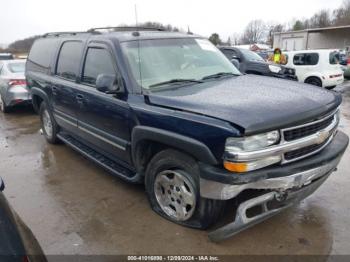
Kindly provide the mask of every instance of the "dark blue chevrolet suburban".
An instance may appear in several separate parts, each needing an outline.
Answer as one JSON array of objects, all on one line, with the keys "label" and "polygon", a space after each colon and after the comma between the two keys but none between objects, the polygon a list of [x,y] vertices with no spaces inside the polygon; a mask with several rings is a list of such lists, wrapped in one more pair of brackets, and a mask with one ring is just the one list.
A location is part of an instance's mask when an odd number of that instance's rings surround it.
[{"label": "dark blue chevrolet suburban", "polygon": [[[49,33],[36,40],[30,52],[26,67],[26,76],[34,107],[40,114],[43,135],[49,143],[63,142],[122,179],[136,183],[144,182],[151,208],[162,216],[181,225],[204,229],[214,224],[221,216],[223,208],[236,210],[234,221],[209,233],[210,240],[218,241],[233,235],[281,211],[311,194],[323,183],[336,168],[348,144],[348,137],[337,129],[339,121],[339,108],[342,99],[340,94],[300,83],[254,75],[242,75],[222,53],[207,40],[199,36],[144,28],[92,28],[85,32]],[[227,206],[228,200],[248,194],[237,206]]]}]

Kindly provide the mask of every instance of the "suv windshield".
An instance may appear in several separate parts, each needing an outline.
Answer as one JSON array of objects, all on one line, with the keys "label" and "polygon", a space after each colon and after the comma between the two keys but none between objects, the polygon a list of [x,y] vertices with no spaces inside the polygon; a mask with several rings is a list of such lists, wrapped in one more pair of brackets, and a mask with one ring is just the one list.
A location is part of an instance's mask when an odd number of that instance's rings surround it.
[{"label": "suv windshield", "polygon": [[246,60],[251,61],[260,61],[264,62],[264,59],[256,53],[252,51],[244,49],[240,49],[240,50],[244,56]]},{"label": "suv windshield", "polygon": [[194,84],[199,83],[203,78],[215,75],[217,79],[221,76],[240,75],[239,71],[231,63],[220,51],[207,40],[194,38],[181,38],[177,39],[161,39],[132,41],[122,43],[122,47],[130,66],[133,75],[139,85],[146,89],[155,89],[161,84],[190,83]]}]

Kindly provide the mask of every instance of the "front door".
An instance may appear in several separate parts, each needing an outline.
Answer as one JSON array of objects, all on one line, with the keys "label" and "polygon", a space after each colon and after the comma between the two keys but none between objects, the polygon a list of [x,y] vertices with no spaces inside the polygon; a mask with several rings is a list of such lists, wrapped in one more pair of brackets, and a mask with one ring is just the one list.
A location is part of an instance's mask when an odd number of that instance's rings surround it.
[{"label": "front door", "polygon": [[103,44],[89,44],[85,56],[81,80],[77,94],[79,108],[78,115],[78,126],[81,137],[114,160],[127,165],[131,162],[131,158],[129,148],[130,135],[129,124],[129,118],[130,110],[125,98],[117,97],[111,94],[103,93],[95,89],[96,80],[98,75],[103,74],[113,75],[117,76],[118,72],[116,64],[116,57],[109,47]]}]

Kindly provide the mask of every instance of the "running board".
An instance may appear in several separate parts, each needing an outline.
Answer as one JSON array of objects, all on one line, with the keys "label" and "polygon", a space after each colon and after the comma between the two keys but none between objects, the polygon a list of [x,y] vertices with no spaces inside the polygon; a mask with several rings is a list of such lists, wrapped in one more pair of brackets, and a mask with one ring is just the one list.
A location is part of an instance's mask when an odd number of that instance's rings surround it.
[{"label": "running board", "polygon": [[56,135],[61,141],[69,146],[83,155],[96,163],[114,175],[122,179],[132,183],[139,183],[142,181],[142,177],[138,173],[134,173],[130,171],[118,163],[108,158],[103,155],[80,142],[71,136],[65,133],[60,133]]}]

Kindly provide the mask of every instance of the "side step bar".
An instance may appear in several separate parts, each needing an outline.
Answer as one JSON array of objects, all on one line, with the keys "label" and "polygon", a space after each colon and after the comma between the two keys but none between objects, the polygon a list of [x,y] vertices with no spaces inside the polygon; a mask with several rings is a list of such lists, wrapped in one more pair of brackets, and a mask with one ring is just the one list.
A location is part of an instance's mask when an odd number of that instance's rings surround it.
[{"label": "side step bar", "polygon": [[[331,172],[330,172],[307,186],[295,191],[285,192],[283,200],[279,200],[281,196],[281,193],[276,191],[270,192],[255,198],[250,199],[240,204],[236,212],[235,220],[231,223],[219,228],[212,232],[208,234],[209,239],[214,242],[218,242],[226,239],[239,233],[244,230],[253,226],[279,213],[289,207],[299,202],[310,195],[327,179]],[[247,217],[247,210],[257,206],[261,206],[262,212],[252,217]],[[269,209],[268,203],[273,201],[277,201],[279,203],[278,207],[273,208]]]},{"label": "side step bar", "polygon": [[96,163],[108,171],[112,174],[132,183],[139,183],[142,181],[142,177],[138,173],[134,173],[125,168],[116,162],[108,158],[96,151],[78,141],[70,135],[64,133],[60,133],[56,135],[60,140],[69,146],[83,155]]}]

